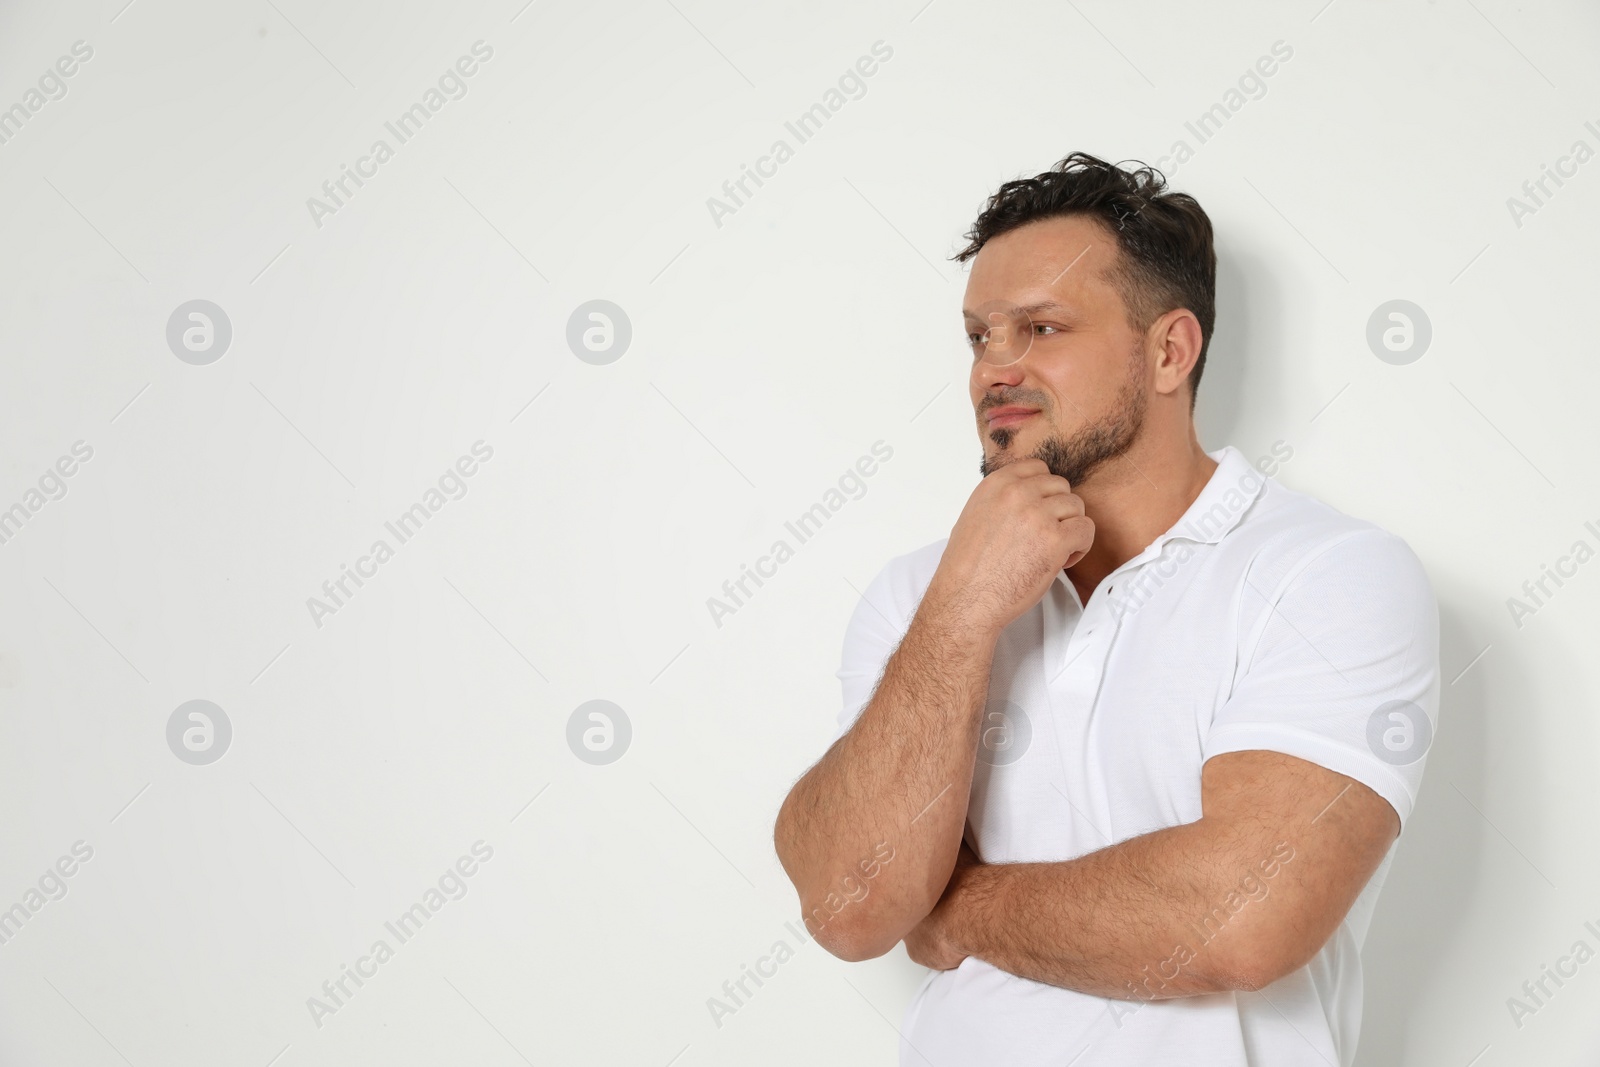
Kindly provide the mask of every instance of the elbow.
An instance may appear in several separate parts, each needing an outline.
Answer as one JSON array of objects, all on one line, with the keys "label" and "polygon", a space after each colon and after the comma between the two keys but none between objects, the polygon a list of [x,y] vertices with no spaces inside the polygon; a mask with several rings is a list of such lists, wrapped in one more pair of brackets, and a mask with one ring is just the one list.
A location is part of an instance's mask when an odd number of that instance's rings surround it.
[{"label": "elbow", "polygon": [[1258,992],[1303,966],[1308,960],[1289,958],[1285,953],[1266,947],[1257,947],[1252,950],[1231,955],[1212,976],[1218,991]]},{"label": "elbow", "polygon": [[830,927],[818,933],[816,937],[817,942],[834,957],[846,962],[857,963],[881,957],[887,953],[898,941],[890,941],[867,932],[837,930]]},{"label": "elbow", "polygon": [[830,930],[818,934],[816,939],[827,952],[844,962],[857,963],[878,958],[886,954],[899,942],[898,937],[892,940],[869,932],[839,931]]},{"label": "elbow", "polygon": [[814,907],[807,907],[803,919],[817,943],[833,956],[847,962],[862,962],[886,955],[902,938],[905,932],[867,909],[851,905],[833,914],[820,904]]},{"label": "elbow", "polygon": [[1257,992],[1277,979],[1264,970],[1250,969],[1240,969],[1220,976],[1215,982],[1216,992]]}]

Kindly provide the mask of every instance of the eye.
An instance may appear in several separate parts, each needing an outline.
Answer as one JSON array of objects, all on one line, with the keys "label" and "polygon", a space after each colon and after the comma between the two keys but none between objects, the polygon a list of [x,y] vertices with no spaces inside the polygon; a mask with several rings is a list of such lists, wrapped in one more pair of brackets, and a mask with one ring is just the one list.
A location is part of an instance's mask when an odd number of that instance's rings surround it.
[{"label": "eye", "polygon": [[1055,333],[1060,332],[1057,327],[1042,323],[1034,323],[1035,336],[1045,336]]}]

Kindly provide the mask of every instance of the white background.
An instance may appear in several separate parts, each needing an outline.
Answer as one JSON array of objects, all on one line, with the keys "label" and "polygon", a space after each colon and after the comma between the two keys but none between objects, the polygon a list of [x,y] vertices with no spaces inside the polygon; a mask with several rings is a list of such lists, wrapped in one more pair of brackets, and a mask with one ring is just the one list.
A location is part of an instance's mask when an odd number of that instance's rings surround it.
[{"label": "white background", "polygon": [[[1578,1064],[1600,1057],[1600,961],[1590,962],[1519,1029],[1505,1001],[1600,922],[1595,827],[1598,562],[1589,562],[1519,628],[1505,602],[1600,521],[1594,413],[1600,160],[1592,160],[1519,226],[1505,201],[1600,123],[1595,5],[1471,0],[1191,4],[896,2],[751,5],[722,0],[342,3],[110,0],[95,4],[7,3],[0,13],[0,107],[11,107],[80,39],[94,55],[0,150],[0,509],[14,505],[80,439],[94,454],[0,551],[0,909],[14,905],[80,839],[94,854],[0,951],[0,1063],[9,1064],[888,1064],[920,970],[902,955],[846,966],[809,943],[719,1028],[705,1002],[780,939],[799,908],[770,845],[777,804],[832,734],[841,630],[860,590],[889,558],[945,535],[978,476],[958,311],[965,272],[948,259],[988,193],[1077,149],[1153,163],[1182,138],[1196,151],[1171,177],[1209,211],[1219,235],[1218,324],[1198,402],[1203,444],[1259,456],[1287,441],[1281,481],[1402,535],[1428,565],[1444,613],[1442,730],[1368,940],[1363,1065]],[[881,438],[894,457],[745,607],[715,626],[705,603]],[[334,615],[314,623],[306,604],[480,438],[494,457]],[[320,1027],[306,1003],[480,838],[494,857]],[[479,39],[494,55],[343,207],[317,225],[305,202],[376,139]],[[706,204],[881,39],[894,55],[747,203],[716,225]],[[616,701],[634,729],[620,761],[591,767],[567,747],[567,718],[588,699]],[[1364,339],[1372,310],[1399,297],[1426,310],[1434,340],[1411,365],[1380,362]],[[223,759],[193,767],[167,747],[168,716],[196,697],[222,706],[234,731]],[[214,364],[180,362],[164,338],[174,308],[199,297],[225,309],[234,340]],[[613,364],[589,365],[567,347],[568,316],[594,298],[625,309],[633,341]],[[1281,39],[1294,54],[1205,145],[1185,129]]]}]

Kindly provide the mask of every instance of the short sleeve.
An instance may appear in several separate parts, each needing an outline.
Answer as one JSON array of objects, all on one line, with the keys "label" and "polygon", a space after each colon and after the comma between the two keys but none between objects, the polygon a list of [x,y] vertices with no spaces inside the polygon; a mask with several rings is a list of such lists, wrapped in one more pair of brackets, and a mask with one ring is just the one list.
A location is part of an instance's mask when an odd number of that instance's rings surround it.
[{"label": "short sleeve", "polygon": [[1204,758],[1242,750],[1272,750],[1301,758],[1362,782],[1391,803],[1403,826],[1413,808],[1439,721],[1439,621],[1436,597],[1420,561],[1402,539],[1374,526],[1348,534],[1313,554],[1273,588],[1260,588],[1248,579],[1242,591],[1241,614],[1252,622],[1241,647],[1241,664],[1231,693],[1215,714],[1204,744]]},{"label": "short sleeve", "polygon": [[903,638],[915,609],[915,603],[907,607],[898,602],[897,587],[904,585],[898,573],[903,567],[904,556],[887,564],[867,587],[848,621],[843,639],[840,667],[836,674],[841,686],[842,706],[837,721],[835,741],[849,730],[871,699],[888,660]]}]

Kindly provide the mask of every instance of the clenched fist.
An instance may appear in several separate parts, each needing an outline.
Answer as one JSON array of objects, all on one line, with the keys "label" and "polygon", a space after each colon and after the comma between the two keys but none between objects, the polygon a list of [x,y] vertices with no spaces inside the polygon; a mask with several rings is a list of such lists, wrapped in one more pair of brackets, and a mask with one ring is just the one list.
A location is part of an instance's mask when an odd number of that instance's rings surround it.
[{"label": "clenched fist", "polygon": [[996,633],[1040,601],[1059,572],[1077,563],[1093,544],[1094,525],[1067,480],[1051,473],[1044,460],[1030,458],[1013,461],[985,477],[974,490],[954,526],[929,591],[960,605],[966,618]]}]

